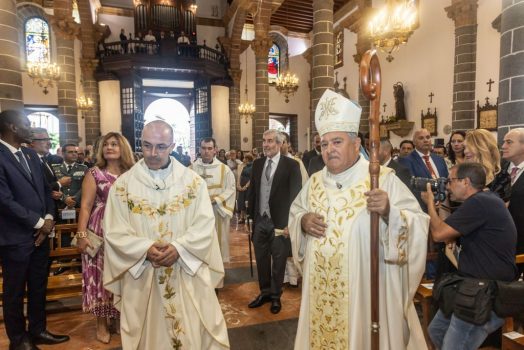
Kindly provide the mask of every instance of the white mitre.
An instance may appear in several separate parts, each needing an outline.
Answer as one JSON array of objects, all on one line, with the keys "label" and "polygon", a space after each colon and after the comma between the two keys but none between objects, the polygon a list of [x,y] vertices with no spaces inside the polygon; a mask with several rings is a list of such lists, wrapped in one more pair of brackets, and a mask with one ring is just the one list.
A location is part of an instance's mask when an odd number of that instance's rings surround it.
[{"label": "white mitre", "polygon": [[337,131],[358,133],[362,108],[358,104],[331,90],[327,89],[318,102],[315,113],[315,124],[320,136],[322,136],[327,133]]}]

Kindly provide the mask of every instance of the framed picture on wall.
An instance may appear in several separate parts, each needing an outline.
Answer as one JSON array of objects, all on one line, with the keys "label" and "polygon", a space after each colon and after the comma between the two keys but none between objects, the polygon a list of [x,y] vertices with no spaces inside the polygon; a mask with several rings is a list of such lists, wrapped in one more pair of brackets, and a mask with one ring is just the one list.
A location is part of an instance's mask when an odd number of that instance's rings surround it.
[{"label": "framed picture on wall", "polygon": [[430,112],[430,108],[428,108],[427,112],[425,115],[423,111],[421,111],[421,124],[422,128],[427,129],[431,136],[437,136],[438,132],[437,125],[437,115],[436,108],[435,108],[433,113]]},{"label": "framed picture on wall", "polygon": [[486,102],[484,106],[480,107],[479,101],[477,101],[477,128],[485,129],[491,131],[496,131],[498,126],[498,97],[496,104],[493,105],[489,103],[489,98],[486,98]]}]

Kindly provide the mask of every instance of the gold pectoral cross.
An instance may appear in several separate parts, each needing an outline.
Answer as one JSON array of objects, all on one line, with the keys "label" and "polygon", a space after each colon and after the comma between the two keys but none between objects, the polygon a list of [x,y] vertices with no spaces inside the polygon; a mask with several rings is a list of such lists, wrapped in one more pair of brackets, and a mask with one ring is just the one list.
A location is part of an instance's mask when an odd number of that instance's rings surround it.
[{"label": "gold pectoral cross", "polygon": [[213,175],[208,175],[206,172],[206,168],[204,168],[203,174],[199,175],[205,180],[208,178],[213,178]]}]

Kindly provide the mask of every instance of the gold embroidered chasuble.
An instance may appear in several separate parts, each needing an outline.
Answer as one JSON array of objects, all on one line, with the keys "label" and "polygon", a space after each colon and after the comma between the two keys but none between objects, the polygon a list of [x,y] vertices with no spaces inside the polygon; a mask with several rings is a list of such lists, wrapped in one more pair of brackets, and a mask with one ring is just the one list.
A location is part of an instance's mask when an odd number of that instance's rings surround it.
[{"label": "gold embroidered chasuble", "polygon": [[[124,349],[162,350],[166,349],[229,349],[226,324],[214,290],[223,281],[224,271],[214,226],[214,216],[205,183],[196,173],[172,159],[168,168],[156,172],[150,171],[142,159],[114,183],[109,194],[104,222],[105,237],[104,286],[114,294],[114,304],[121,312],[121,329],[122,345]],[[169,243],[175,246],[181,256],[171,267],[154,268],[146,258],[147,250],[156,241]]]},{"label": "gold embroidered chasuble", "polygon": [[[303,285],[301,307],[295,349],[370,349],[370,278],[369,274],[370,234],[370,222],[365,193],[370,187],[368,170],[369,162],[361,157],[353,167],[338,175],[330,175],[325,168],[312,176],[297,197],[291,207],[289,228],[295,262],[303,272]],[[426,246],[429,218],[421,210],[415,198],[408,189],[389,168],[381,167],[380,187],[388,193],[390,204],[388,223],[381,219],[380,226],[379,268],[380,274],[380,349],[400,350],[405,349],[426,349],[423,333],[413,303],[413,298],[425,268]],[[325,237],[319,239],[303,233],[300,222],[303,215],[309,212],[317,213],[323,216],[328,226]]]},{"label": "gold embroidered chasuble", "polygon": [[215,218],[215,224],[223,262],[230,262],[229,245],[229,234],[230,220],[233,215],[236,196],[236,183],[234,174],[229,167],[215,158],[211,164],[204,164],[200,158],[190,167],[205,180],[210,197],[213,204],[213,210]]}]

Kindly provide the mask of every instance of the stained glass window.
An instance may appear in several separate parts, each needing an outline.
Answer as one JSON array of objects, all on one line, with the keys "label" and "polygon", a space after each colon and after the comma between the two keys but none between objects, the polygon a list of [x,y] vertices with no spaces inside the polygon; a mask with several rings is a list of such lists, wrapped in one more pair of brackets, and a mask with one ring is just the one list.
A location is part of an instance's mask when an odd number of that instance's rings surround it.
[{"label": "stained glass window", "polygon": [[35,17],[26,21],[25,26],[25,45],[27,62],[50,62],[49,45],[49,27],[47,22],[41,18]]},{"label": "stained glass window", "polygon": [[278,77],[280,73],[280,48],[275,44],[273,44],[269,51],[268,58],[268,79],[269,83],[274,83]]}]

